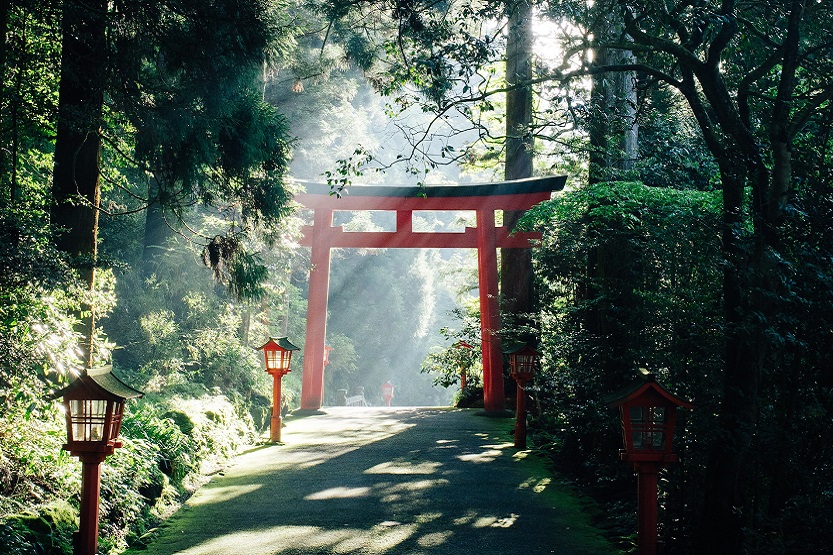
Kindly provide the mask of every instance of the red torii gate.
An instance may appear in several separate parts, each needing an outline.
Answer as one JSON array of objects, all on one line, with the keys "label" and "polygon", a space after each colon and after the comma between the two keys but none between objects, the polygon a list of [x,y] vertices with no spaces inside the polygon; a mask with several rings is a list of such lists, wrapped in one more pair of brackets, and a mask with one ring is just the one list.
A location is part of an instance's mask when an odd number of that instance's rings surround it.
[{"label": "red torii gate", "polygon": [[[539,233],[517,233],[512,235],[505,227],[495,227],[495,210],[522,211],[550,198],[552,192],[562,190],[567,177],[557,176],[477,185],[408,187],[400,186],[351,186],[343,197],[332,195],[329,186],[322,184],[306,184],[306,192],[295,195],[296,202],[314,211],[313,225],[304,226],[301,245],[311,247],[311,261],[301,401],[301,410],[319,410],[323,400],[323,369],[331,248],[477,248],[484,389],[484,407],[487,412],[505,411],[502,359],[497,333],[499,326],[497,248],[528,248],[530,239],[541,238]],[[466,228],[463,233],[443,232],[414,232],[412,228],[412,212],[421,210],[447,211],[462,210],[476,211],[476,228]],[[396,230],[391,232],[345,232],[341,226],[333,227],[333,213],[337,211],[366,211],[375,210],[396,212]]]}]

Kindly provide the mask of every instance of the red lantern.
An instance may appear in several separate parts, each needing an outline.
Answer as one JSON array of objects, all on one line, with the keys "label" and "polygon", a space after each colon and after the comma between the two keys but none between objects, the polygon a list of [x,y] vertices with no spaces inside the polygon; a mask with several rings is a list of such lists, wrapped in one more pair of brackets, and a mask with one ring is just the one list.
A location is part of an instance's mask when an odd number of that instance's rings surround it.
[{"label": "red lantern", "polygon": [[125,401],[131,398],[141,397],[143,393],[129,386],[111,373],[112,368],[108,366],[100,369],[89,369],[55,396],[63,396],[67,428],[67,443],[62,447],[82,461],[82,485],[79,529],[76,541],[76,553],[83,555],[94,555],[97,551],[100,481],[100,463],[122,445],[118,439]]},{"label": "red lantern", "polygon": [[289,372],[292,352],[300,349],[289,341],[285,336],[278,338],[270,338],[265,344],[260,347],[264,354],[266,372],[272,374],[279,374],[282,376]]},{"label": "red lantern", "polygon": [[677,407],[692,409],[692,404],[673,395],[657,384],[653,374],[649,374],[646,379],[607,398],[608,406],[619,408],[620,412],[624,448],[620,453],[621,459],[632,464],[638,475],[638,555],[655,555],[657,551],[657,493],[658,471],[678,459],[672,452]]},{"label": "red lantern", "polygon": [[285,336],[280,338],[271,338],[259,348],[263,351],[266,371],[273,376],[273,395],[272,414],[270,424],[270,441],[280,443],[282,423],[281,416],[281,378],[290,371],[290,364],[293,351],[300,350],[300,348],[291,343]]},{"label": "red lantern", "polygon": [[531,347],[525,345],[519,349],[509,352],[511,374],[512,378],[516,380],[522,386],[533,379],[535,371],[535,366],[539,353]]},{"label": "red lantern", "polygon": [[63,396],[67,425],[68,440],[63,448],[78,457],[82,453],[100,453],[106,456],[122,445],[118,440],[124,406],[126,399],[140,397],[143,393],[127,385],[111,373],[111,366],[99,369],[89,370],[57,394]]},{"label": "red lantern", "polygon": [[[461,391],[465,390],[467,383],[466,366],[461,359],[460,369],[461,383]],[[453,345],[454,348],[461,349],[466,349],[470,350],[474,347],[462,339]]]},{"label": "red lantern", "polygon": [[517,449],[526,449],[526,398],[525,385],[533,379],[537,360],[539,352],[527,345],[508,350],[512,378],[517,382],[516,400],[516,421],[514,439],[514,444]]},{"label": "red lantern", "polygon": [[672,446],[677,407],[692,409],[692,404],[673,395],[656,383],[653,374],[649,374],[646,381],[638,383],[608,398],[608,406],[618,407],[620,411],[624,449],[621,454],[622,460],[634,463],[642,461],[669,463],[677,460],[676,455],[672,453]]}]

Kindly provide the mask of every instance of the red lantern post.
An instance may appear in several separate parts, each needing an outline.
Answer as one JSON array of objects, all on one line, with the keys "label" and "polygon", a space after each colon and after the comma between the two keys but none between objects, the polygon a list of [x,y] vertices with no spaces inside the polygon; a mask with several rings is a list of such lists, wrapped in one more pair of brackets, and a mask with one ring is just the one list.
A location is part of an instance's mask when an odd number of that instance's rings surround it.
[{"label": "red lantern post", "polygon": [[391,401],[394,396],[394,385],[389,381],[381,386],[382,392],[382,397],[386,404],[386,406],[390,407]]},{"label": "red lantern post", "polygon": [[62,447],[82,461],[82,485],[79,529],[74,542],[74,555],[95,555],[97,550],[100,486],[100,464],[122,444],[118,439],[125,401],[130,398],[140,397],[143,393],[127,385],[111,373],[111,367],[89,369],[55,396],[63,396],[67,426],[67,443]]},{"label": "red lantern post", "polygon": [[609,397],[608,406],[620,408],[624,449],[620,453],[621,460],[631,463],[638,474],[638,555],[657,555],[657,494],[658,472],[677,460],[677,456],[671,452],[677,407],[692,409],[692,404],[674,396],[657,384],[653,374],[649,374],[646,380]]},{"label": "red lantern post", "polygon": [[526,393],[525,388],[527,383],[533,379],[535,370],[535,366],[539,353],[531,347],[524,346],[509,352],[511,375],[517,384],[516,399],[516,419],[514,439],[514,446],[519,449],[526,449]]},{"label": "red lantern post", "polygon": [[265,371],[273,376],[273,395],[272,412],[270,424],[270,441],[280,443],[282,423],[281,414],[281,380],[283,376],[290,372],[290,364],[293,351],[301,350],[285,337],[271,338],[263,345],[258,348],[264,352]]}]

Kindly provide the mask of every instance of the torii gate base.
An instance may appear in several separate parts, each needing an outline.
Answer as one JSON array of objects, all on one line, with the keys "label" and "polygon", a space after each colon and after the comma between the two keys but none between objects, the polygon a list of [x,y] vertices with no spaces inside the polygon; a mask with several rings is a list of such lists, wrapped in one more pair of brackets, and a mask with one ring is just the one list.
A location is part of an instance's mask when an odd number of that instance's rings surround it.
[{"label": "torii gate base", "polygon": [[[346,196],[336,197],[326,184],[306,184],[307,192],[296,195],[297,202],[314,211],[313,225],[304,227],[301,245],[311,247],[311,260],[301,401],[301,411],[319,410],[323,401],[324,356],[331,248],[477,248],[484,389],[484,408],[487,413],[503,413],[505,409],[502,357],[497,333],[500,328],[498,298],[497,248],[528,248],[530,239],[540,238],[540,234],[528,233],[510,234],[508,229],[495,225],[495,210],[522,211],[550,198],[552,192],[563,189],[567,177],[559,176],[478,185],[409,187],[373,186],[351,186]],[[414,232],[412,228],[412,213],[416,210],[454,211],[463,210],[476,211],[476,228],[466,228],[464,233],[430,233]],[[334,210],[352,211],[382,210],[396,212],[396,230],[392,232],[344,232],[343,228],[332,226]]]}]

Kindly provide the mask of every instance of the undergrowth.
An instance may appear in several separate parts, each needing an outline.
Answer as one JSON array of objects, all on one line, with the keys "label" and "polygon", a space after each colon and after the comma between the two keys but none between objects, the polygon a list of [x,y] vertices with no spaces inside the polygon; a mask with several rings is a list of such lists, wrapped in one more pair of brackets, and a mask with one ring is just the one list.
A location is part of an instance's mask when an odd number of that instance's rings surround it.
[{"label": "undergrowth", "polygon": [[[127,405],[121,435],[124,444],[102,464],[99,551],[102,555],[117,555],[130,544],[140,544],[148,538],[159,522],[171,514],[204,482],[242,448],[255,441],[255,430],[250,416],[217,391],[191,388],[186,394],[151,395]],[[34,418],[24,412],[11,415],[0,423],[0,553],[11,555],[68,555],[72,553],[72,536],[78,525],[81,468],[79,461],[61,448],[66,436],[65,419],[56,402],[50,413]]]}]

